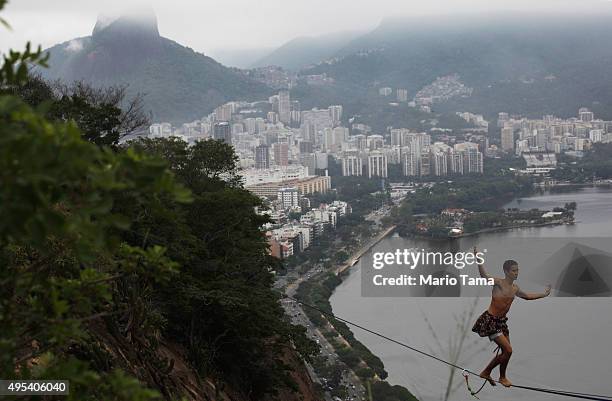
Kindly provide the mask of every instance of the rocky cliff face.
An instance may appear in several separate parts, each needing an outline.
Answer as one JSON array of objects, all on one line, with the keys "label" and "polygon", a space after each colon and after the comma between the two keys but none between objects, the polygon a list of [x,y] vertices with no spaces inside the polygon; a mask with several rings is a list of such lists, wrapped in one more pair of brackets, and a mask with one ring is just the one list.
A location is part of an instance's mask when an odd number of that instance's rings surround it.
[{"label": "rocky cliff face", "polygon": [[118,367],[132,374],[149,387],[157,390],[167,399],[186,399],[192,401],[324,401],[317,394],[304,363],[293,349],[286,347],[282,358],[293,383],[276,389],[278,393],[270,395],[261,400],[255,400],[235,384],[229,384],[223,378],[201,377],[190,363],[185,349],[178,344],[165,341],[152,349],[150,345],[140,344],[111,329],[102,322],[89,325],[95,339],[94,344],[105,356],[105,365]]},{"label": "rocky cliff face", "polygon": [[114,19],[100,16],[90,37],[75,39],[62,49],[67,57],[63,63],[59,57],[60,49],[51,51],[51,74],[65,80],[83,80],[92,82],[107,81],[112,81],[114,77],[124,76],[127,72],[139,68],[148,60],[164,56],[163,42],[158,30],[156,17],[152,13],[148,15],[127,15]]}]

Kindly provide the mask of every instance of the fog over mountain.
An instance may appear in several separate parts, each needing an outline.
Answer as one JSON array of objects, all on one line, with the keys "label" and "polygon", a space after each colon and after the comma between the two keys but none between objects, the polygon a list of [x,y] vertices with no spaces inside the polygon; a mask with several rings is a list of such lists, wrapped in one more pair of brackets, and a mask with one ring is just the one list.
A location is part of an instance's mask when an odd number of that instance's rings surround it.
[{"label": "fog over mountain", "polygon": [[219,62],[229,67],[233,67],[245,69],[251,67],[257,61],[276,50],[274,47],[263,47],[265,48],[241,49],[229,49],[221,48],[215,49],[209,52],[209,55]]},{"label": "fog over mountain", "polygon": [[612,65],[612,48],[606,45],[612,38],[609,14],[597,16],[578,16],[566,14],[552,14],[547,17],[523,13],[504,13],[487,17],[477,16],[385,19],[375,30],[355,39],[319,65],[302,71],[303,74],[327,74],[335,80],[337,85],[370,87],[385,86],[408,89],[411,97],[418,91],[439,77],[455,74],[468,86],[475,89],[471,97],[457,99],[435,107],[439,108],[461,108],[492,115],[500,111],[540,115],[546,113],[574,115],[580,106],[592,107],[600,116],[612,117],[612,74],[607,66]]},{"label": "fog over mountain", "polygon": [[339,32],[313,37],[300,37],[289,41],[252,64],[252,67],[259,67],[271,65],[276,65],[291,70],[296,70],[319,62],[333,56],[347,45],[353,40],[363,34],[363,32],[355,31]]},{"label": "fog over mountain", "polygon": [[263,3],[250,0],[211,0],[204,2],[192,0],[179,0],[171,2],[160,0],[107,0],[103,2],[68,0],[55,0],[51,2],[42,2],[38,0],[10,0],[6,9],[5,17],[15,29],[0,38],[0,49],[19,48],[28,40],[45,47],[84,35],[91,30],[90,23],[100,13],[115,14],[122,9],[143,2],[153,7],[160,19],[160,33],[202,53],[217,53],[217,49],[235,50],[279,47],[294,38],[318,36],[341,31],[372,30],[383,19],[390,16],[431,16],[473,14],[488,15],[497,12],[522,10],[545,18],[553,12],[562,11],[576,15],[590,11],[598,12],[601,7],[610,6],[610,2],[602,0],[501,0],[495,1],[477,0],[361,0],[356,3],[349,0],[311,0],[307,1],[267,0]]}]

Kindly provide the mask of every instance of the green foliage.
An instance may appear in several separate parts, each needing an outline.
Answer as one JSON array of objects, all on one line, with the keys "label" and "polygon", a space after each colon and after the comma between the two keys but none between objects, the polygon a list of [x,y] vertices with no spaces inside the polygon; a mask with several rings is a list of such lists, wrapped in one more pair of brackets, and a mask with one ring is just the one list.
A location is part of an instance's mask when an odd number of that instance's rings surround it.
[{"label": "green foliage", "polygon": [[397,226],[397,231],[400,236],[405,236],[412,231],[414,227],[413,214],[412,204],[409,202],[403,202],[398,206],[393,207],[390,212],[389,221]]},{"label": "green foliage", "polygon": [[418,401],[416,397],[410,393],[407,389],[397,385],[393,386],[386,382],[382,381],[376,381],[371,384],[372,394],[374,398],[378,401]]},{"label": "green foliage", "polygon": [[120,123],[121,110],[113,105],[109,104],[93,105],[84,98],[75,94],[63,96],[53,105],[52,113],[57,119],[66,121],[73,120],[80,128],[84,139],[102,145],[117,145],[120,134],[118,130]]},{"label": "green foliage", "polygon": [[[469,233],[485,228],[490,228],[507,224],[508,220],[498,209],[504,203],[519,195],[525,195],[531,192],[533,188],[531,179],[506,175],[497,177],[482,177],[476,182],[468,177],[464,177],[453,182],[441,182],[429,187],[421,188],[403,200],[399,207],[392,208],[388,222],[397,225],[398,233],[403,236],[411,235],[417,232],[413,219],[413,214],[429,214],[438,215],[444,208],[462,208],[478,212],[491,212],[489,213],[477,213],[467,218],[464,223],[464,230]],[[434,238],[448,238],[450,221],[439,219],[428,221],[428,235]]]},{"label": "green foliage", "polygon": [[551,172],[551,177],[560,180],[567,180],[574,183],[585,183],[591,181],[594,177],[604,179],[612,178],[612,144],[606,143],[598,143],[594,145],[592,150],[586,153],[584,157],[573,162],[566,163],[555,170]]},{"label": "green foliage", "polygon": [[[122,373],[98,372],[70,356],[71,351],[92,340],[91,323],[118,314],[131,315],[130,305],[113,305],[114,292],[109,284],[117,277],[138,276],[142,285],[165,279],[175,271],[175,264],[165,257],[163,247],[139,248],[122,245],[118,234],[128,226],[131,217],[113,210],[119,193],[131,192],[154,203],[160,196],[180,202],[186,200],[186,194],[159,161],[133,152],[127,152],[117,155],[82,140],[80,132],[74,125],[51,123],[14,97],[0,95],[0,200],[3,206],[0,212],[0,262],[2,268],[0,291],[0,376],[7,378],[29,378],[59,377],[70,380],[77,385],[72,399],[86,399],[96,394],[108,399],[151,399],[156,393],[142,390],[133,379],[123,378]],[[90,391],[78,387],[79,383],[88,384]],[[108,383],[100,388],[95,385]]]},{"label": "green foliage", "polygon": [[386,195],[379,194],[373,195],[377,192],[382,190],[381,181],[364,177],[358,177],[352,176],[346,177],[338,175],[332,175],[332,186],[337,192],[331,193],[314,195],[311,199],[311,203],[314,205],[321,203],[330,203],[335,200],[342,200],[350,203],[354,216],[363,216],[375,209],[379,208],[386,199]]},{"label": "green foliage", "polygon": [[484,158],[484,171],[485,175],[490,176],[495,176],[514,175],[514,172],[510,171],[511,168],[517,170],[526,168],[526,162],[522,157],[508,156],[498,158]]},{"label": "green foliage", "polygon": [[[92,358],[87,344],[103,335],[97,323],[102,318],[108,327],[126,334],[130,342],[141,344],[150,364],[164,365],[154,351],[164,337],[183,344],[200,373],[223,378],[259,397],[287,380],[280,353],[291,342],[306,359],[316,350],[303,331],[284,322],[277,296],[271,289],[274,260],[267,255],[267,246],[260,228],[266,219],[254,213],[254,209],[261,201],[240,187],[236,179],[235,158],[228,145],[209,140],[190,148],[174,140],[141,142],[115,153],[81,140],[81,132],[72,124],[51,123],[14,97],[4,96],[0,98],[0,177],[1,183],[0,242],[3,265],[0,312],[3,329],[0,340],[3,377],[15,377],[15,356],[24,375],[28,364],[44,355],[50,369],[60,369],[62,377],[78,383],[86,376],[96,378],[106,371],[105,363]],[[76,369],[71,377],[71,353],[91,362],[91,369]],[[170,171],[157,156],[162,149],[170,162]],[[212,153],[226,158],[207,159]],[[174,176],[187,187],[176,184]]]},{"label": "green foliage", "polygon": [[572,202],[566,203],[564,207],[567,210],[571,211],[575,211],[577,207],[577,206],[576,202]]},{"label": "green foliage", "polygon": [[[8,54],[3,54],[3,63],[0,69],[0,83],[2,83],[1,87],[5,85],[22,85],[28,78],[28,69],[30,65],[38,65],[44,67],[47,65],[48,56],[42,54],[42,48],[39,46],[36,51],[32,51],[30,42],[27,42],[25,51],[21,52],[9,50]],[[0,4],[0,10],[4,7],[5,1]]]},{"label": "green foliage", "polygon": [[529,178],[508,176],[504,177],[481,178],[478,182],[468,178],[448,183],[439,183],[430,188],[419,189],[415,194],[408,197],[404,202],[409,203],[415,213],[432,213],[437,214],[445,208],[464,208],[475,211],[486,211],[497,210],[503,203],[508,201],[517,195],[529,193],[532,189],[532,184]]},{"label": "green foliage", "polygon": [[[95,145],[106,144],[106,134],[118,126],[116,103],[91,101],[91,91],[78,92],[87,96],[53,98],[45,82],[32,80],[19,65],[39,60],[40,55],[27,49],[23,54],[13,52],[5,60],[0,81],[0,215],[0,377],[7,379],[59,378],[71,381],[71,400],[148,400],[179,397],[184,390],[169,377],[174,365],[161,348],[170,343],[182,346],[193,365],[206,377],[230,383],[256,400],[280,387],[289,385],[288,371],[281,358],[292,346],[307,360],[316,350],[316,344],[306,338],[304,330],[286,322],[276,294],[271,288],[276,261],[267,254],[267,244],[260,228],[267,220],[253,212],[261,201],[241,187],[236,170],[236,158],[230,146],[210,140],[191,147],[173,140],[145,141],[113,150]],[[58,107],[67,115],[49,120],[49,110]],[[35,110],[13,93],[37,105]]]},{"label": "green foliage", "polygon": [[334,254],[333,261],[337,264],[339,264],[346,261],[348,259],[349,255],[346,251],[339,251]]},{"label": "green foliage", "polygon": [[7,85],[1,92],[18,96],[29,105],[38,109],[43,113],[47,119],[58,122],[65,122],[72,121],[78,126],[84,139],[102,146],[117,146],[121,137],[145,126],[149,122],[143,111],[142,99],[139,95],[129,100],[125,99],[126,93],[126,87],[95,88],[82,82],[76,82],[70,85],[65,85],[59,82],[49,82],[37,75],[31,75],[21,81]]},{"label": "green foliage", "polygon": [[505,225],[509,222],[506,216],[500,213],[492,212],[487,212],[483,213],[477,213],[469,216],[465,219],[464,224],[464,231],[468,233],[476,232],[477,231],[488,228],[492,228],[498,226],[500,227]]}]

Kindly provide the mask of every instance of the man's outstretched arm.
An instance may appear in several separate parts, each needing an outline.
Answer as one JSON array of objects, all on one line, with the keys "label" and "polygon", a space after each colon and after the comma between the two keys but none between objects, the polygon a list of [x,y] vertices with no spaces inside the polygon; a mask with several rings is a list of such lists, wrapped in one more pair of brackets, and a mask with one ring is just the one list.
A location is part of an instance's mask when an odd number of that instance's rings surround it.
[{"label": "man's outstretched arm", "polygon": [[[491,279],[491,278],[494,279],[496,284],[497,284],[497,281],[501,279],[492,276],[487,272],[483,264],[478,264],[478,267],[479,273],[482,278]],[[475,246],[473,250],[474,254],[475,256],[478,252],[476,247]]]},{"label": "man's outstretched arm", "polygon": [[524,292],[519,288],[517,292],[517,296],[523,299],[528,300],[534,300],[546,297],[550,295],[551,291],[551,287],[552,286],[548,285],[543,293],[526,293]]}]

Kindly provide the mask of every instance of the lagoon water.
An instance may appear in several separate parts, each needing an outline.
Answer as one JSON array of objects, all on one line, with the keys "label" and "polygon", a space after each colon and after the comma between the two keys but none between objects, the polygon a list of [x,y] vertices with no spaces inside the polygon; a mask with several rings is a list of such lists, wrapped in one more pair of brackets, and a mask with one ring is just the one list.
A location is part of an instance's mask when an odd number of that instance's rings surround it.
[{"label": "lagoon water", "polygon": [[[469,330],[476,317],[488,307],[491,288],[459,288],[455,297],[422,297],[408,291],[398,295],[372,297],[363,287],[361,269],[371,269],[371,252],[387,252],[405,248],[431,249],[443,251],[469,250],[475,245],[488,250],[486,264],[489,273],[500,276],[503,259],[518,260],[521,270],[518,284],[527,291],[541,291],[545,284],[538,275],[538,267],[545,265],[556,252],[567,244],[575,243],[612,253],[612,189],[585,188],[572,192],[538,195],[510,203],[506,207],[551,209],[572,201],[577,201],[576,224],[516,230],[484,234],[452,241],[433,242],[389,237],[382,241],[361,259],[330,299],[334,312],[338,315],[447,360],[452,359],[452,343],[460,340],[462,327],[468,329],[457,363],[474,371],[480,371],[493,356],[493,345]],[[612,347],[610,343],[612,332],[612,297],[566,297],[554,296],[536,301],[515,300],[509,315],[510,335],[514,350],[507,376],[519,385],[564,389],[569,391],[612,395]],[[356,337],[384,362],[391,383],[405,386],[423,401],[443,400],[452,376],[451,391],[448,400],[473,400],[467,391],[460,372],[451,373],[447,366],[360,330],[352,329]],[[521,400],[540,401],[560,399],[556,396],[512,388],[486,386],[479,396],[482,400]],[[471,377],[471,387],[480,387],[480,382]],[[476,271],[466,267],[466,272],[475,275]],[[552,281],[553,287],[558,289],[559,282]]]}]

